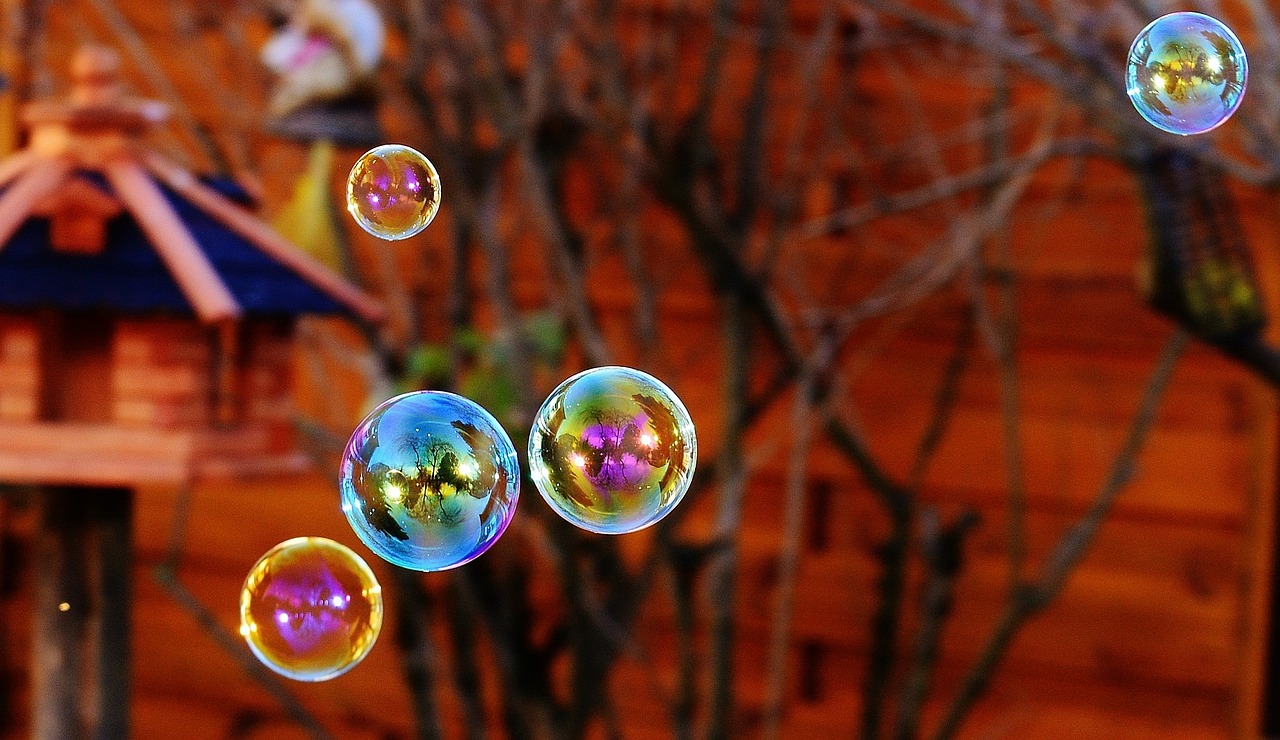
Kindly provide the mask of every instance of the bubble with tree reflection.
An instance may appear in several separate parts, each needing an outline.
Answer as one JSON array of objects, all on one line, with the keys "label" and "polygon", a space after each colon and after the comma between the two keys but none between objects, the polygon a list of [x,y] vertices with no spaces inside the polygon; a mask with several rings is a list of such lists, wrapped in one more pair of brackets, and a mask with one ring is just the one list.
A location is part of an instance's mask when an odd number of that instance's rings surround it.
[{"label": "bubble with tree reflection", "polygon": [[1141,31],[1132,44],[1128,59],[1126,84],[1128,95],[1143,118],[1162,130],[1181,135],[1199,134],[1213,129],[1225,122],[1238,108],[1245,92],[1248,71],[1245,52],[1239,40],[1229,28],[1214,18],[1195,12],[1177,12],[1158,18]]},{"label": "bubble with tree reflection", "polygon": [[454,394],[436,391],[421,391],[398,396],[379,405],[353,432],[344,453],[339,474],[343,511],[355,532],[377,555],[397,565],[420,571],[437,571],[459,566],[481,555],[502,535],[514,514],[519,493],[519,467],[514,445],[496,420],[478,404]]},{"label": "bubble with tree reflection", "polygon": [[625,367],[604,367],[588,370],[571,377],[554,390],[538,412],[529,439],[529,459],[533,482],[551,507],[570,522],[589,531],[611,534],[632,532],[650,526],[668,514],[681,501],[692,479],[696,460],[696,440],[692,420],[679,398],[663,383],[647,373]]},{"label": "bubble with tree reflection", "polygon": [[285,541],[270,550],[252,567],[243,586],[240,601],[241,633],[253,653],[265,666],[286,677],[302,681],[323,681],[339,676],[358,664],[371,651],[380,631],[384,607],[380,587],[370,568],[355,552],[337,542],[321,537],[300,537]]}]

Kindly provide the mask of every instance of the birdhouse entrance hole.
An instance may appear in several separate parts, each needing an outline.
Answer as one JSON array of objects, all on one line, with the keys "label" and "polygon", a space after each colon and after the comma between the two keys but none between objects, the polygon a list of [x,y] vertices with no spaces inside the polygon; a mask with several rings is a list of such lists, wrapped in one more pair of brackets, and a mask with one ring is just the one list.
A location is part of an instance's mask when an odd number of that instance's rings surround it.
[{"label": "birdhouse entrance hole", "polygon": [[40,396],[39,419],[50,422],[80,422],[103,423],[112,419],[112,352],[116,325],[111,317],[100,313],[86,311],[42,315],[40,322]]},{"label": "birdhouse entrance hole", "polygon": [[50,197],[33,210],[33,214],[50,218],[50,246],[58,251],[89,255],[101,254],[106,244],[107,222],[122,213],[123,205],[118,200],[82,178],[77,177],[70,180]]}]

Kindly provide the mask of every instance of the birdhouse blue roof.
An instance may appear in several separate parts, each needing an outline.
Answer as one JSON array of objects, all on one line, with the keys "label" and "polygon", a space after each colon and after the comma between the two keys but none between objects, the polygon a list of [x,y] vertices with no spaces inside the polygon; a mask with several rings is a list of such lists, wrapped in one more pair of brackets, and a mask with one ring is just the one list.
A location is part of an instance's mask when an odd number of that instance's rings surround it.
[{"label": "birdhouse blue roof", "polygon": [[124,312],[183,312],[209,324],[236,320],[242,316],[346,312],[376,323],[385,313],[378,302],[278,234],[246,208],[245,192],[227,180],[202,180],[147,147],[141,137],[168,117],[164,104],[125,96],[118,77],[119,60],[116,54],[99,50],[82,55],[71,94],[66,100],[28,104],[22,116],[30,129],[30,146],[0,161],[0,307],[94,309]]},{"label": "birdhouse blue roof", "polygon": [[[99,253],[77,253],[53,248],[50,237],[51,219],[35,215],[24,221],[0,250],[0,306],[15,308],[49,307],[75,309],[103,309],[129,313],[164,311],[191,314],[194,308],[136,219],[127,210],[106,221],[106,242]],[[159,188],[244,313],[269,315],[338,313],[350,310],[321,289],[167,187]],[[249,200],[242,189],[227,179],[203,179],[203,185],[232,202],[247,206]],[[110,196],[115,194],[106,179],[96,172],[79,171],[74,174]]]}]

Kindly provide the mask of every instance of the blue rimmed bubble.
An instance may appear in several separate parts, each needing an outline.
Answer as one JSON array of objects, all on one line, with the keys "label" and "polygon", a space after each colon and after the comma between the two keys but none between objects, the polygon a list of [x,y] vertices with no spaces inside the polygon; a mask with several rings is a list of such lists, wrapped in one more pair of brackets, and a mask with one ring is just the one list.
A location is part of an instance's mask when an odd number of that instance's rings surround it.
[{"label": "blue rimmed bubble", "polygon": [[379,405],[354,431],[343,454],[339,479],[343,511],[357,536],[380,557],[399,566],[420,571],[437,571],[457,567],[481,555],[500,538],[514,515],[519,494],[520,472],[515,447],[498,422],[483,408],[462,396],[440,391],[419,391],[398,396]]},{"label": "blue rimmed bubble", "polygon": [[1245,52],[1239,40],[1227,26],[1213,18],[1196,12],[1177,12],[1158,18],[1141,31],[1132,44],[1128,59],[1126,83],[1128,95],[1143,118],[1158,128],[1179,135],[1201,134],[1218,127],[1234,114],[1242,101],[1247,82],[1248,68]]}]

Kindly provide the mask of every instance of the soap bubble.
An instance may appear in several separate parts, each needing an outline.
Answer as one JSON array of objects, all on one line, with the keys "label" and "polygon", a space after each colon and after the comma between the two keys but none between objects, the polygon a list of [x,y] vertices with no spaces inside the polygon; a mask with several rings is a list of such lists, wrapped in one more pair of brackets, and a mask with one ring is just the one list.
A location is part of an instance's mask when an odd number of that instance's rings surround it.
[{"label": "soap bubble", "polygon": [[499,539],[513,517],[519,493],[520,472],[515,447],[497,421],[480,406],[463,397],[440,391],[421,391],[402,395],[380,404],[354,431],[343,455],[340,477],[343,510],[356,534],[379,556],[402,567],[422,571],[436,571],[457,567],[481,555]]},{"label": "soap bubble", "polygon": [[300,537],[285,541],[268,551],[251,569],[242,588],[240,603],[241,632],[255,656],[270,669],[286,677],[302,681],[323,681],[342,675],[363,660],[374,645],[382,624],[383,604],[380,586],[367,564],[354,551],[330,539],[319,537]]},{"label": "soap bubble", "polygon": [[418,151],[404,145],[386,144],[368,151],[357,160],[349,175],[347,185],[347,207],[354,220],[367,232],[382,239],[401,240],[416,235],[428,226],[435,217],[440,203],[441,189],[439,177],[432,163]]},{"label": "soap bubble", "polygon": [[696,439],[692,420],[679,398],[659,380],[643,372],[625,367],[602,367],[581,372],[560,384],[545,401],[536,417],[529,439],[529,460],[533,482],[549,505],[569,522],[592,532],[613,534],[633,532],[654,524],[675,508],[689,487],[696,463]]},{"label": "soap bubble", "polygon": [[1177,12],[1156,19],[1138,34],[1129,52],[1126,83],[1128,95],[1143,118],[1164,131],[1184,135],[1204,133],[1222,124],[1234,113],[1241,103],[1247,83],[1247,64],[1245,52],[1239,40],[1229,28],[1214,18],[1196,12]]}]

